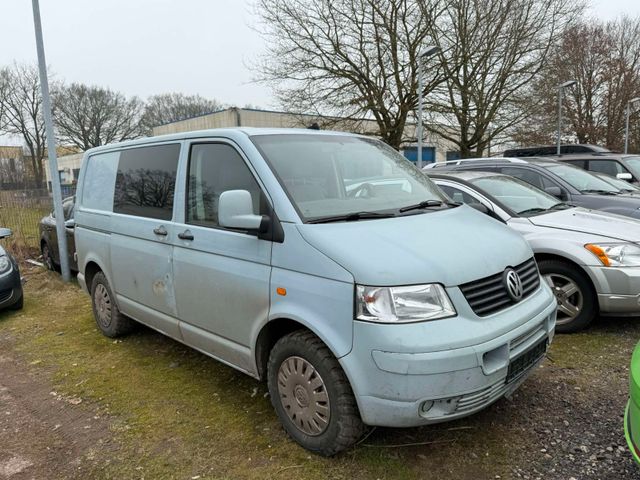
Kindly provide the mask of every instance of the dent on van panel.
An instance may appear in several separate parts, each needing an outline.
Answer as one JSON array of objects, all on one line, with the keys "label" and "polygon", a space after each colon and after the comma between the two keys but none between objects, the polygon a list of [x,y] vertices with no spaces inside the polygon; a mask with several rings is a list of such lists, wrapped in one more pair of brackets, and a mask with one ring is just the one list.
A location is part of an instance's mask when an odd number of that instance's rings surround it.
[{"label": "dent on van panel", "polygon": [[111,239],[111,264],[114,287],[117,293],[122,294],[137,301],[142,304],[169,315],[177,316],[176,305],[173,285],[172,250],[170,245],[122,235],[113,233]]},{"label": "dent on van panel", "polygon": [[154,294],[162,299],[169,309],[170,311],[177,312],[174,285],[173,287],[172,268],[172,256],[168,257],[165,265],[165,269],[156,272],[152,280],[152,290]]}]

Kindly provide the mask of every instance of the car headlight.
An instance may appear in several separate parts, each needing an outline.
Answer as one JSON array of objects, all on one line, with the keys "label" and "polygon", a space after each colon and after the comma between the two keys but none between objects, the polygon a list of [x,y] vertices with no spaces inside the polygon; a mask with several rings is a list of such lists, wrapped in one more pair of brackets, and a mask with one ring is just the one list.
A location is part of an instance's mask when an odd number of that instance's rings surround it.
[{"label": "car headlight", "polygon": [[640,266],[640,247],[634,244],[626,243],[606,243],[601,244],[588,244],[584,247],[594,254],[604,266],[611,267]]},{"label": "car headlight", "polygon": [[11,263],[6,255],[2,255],[4,256],[0,256],[0,274],[3,274],[8,272],[11,268]]},{"label": "car headlight", "polygon": [[382,323],[402,323],[432,320],[454,316],[456,312],[444,288],[438,284],[391,287],[379,287],[356,285],[356,319],[361,320]]}]

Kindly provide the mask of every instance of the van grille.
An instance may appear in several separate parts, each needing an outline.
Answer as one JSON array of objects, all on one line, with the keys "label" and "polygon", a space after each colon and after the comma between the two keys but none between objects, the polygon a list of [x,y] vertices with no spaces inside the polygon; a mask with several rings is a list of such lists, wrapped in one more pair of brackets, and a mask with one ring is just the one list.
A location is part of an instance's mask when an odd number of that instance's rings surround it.
[{"label": "van grille", "polygon": [[[503,283],[503,271],[493,275],[461,285],[459,287],[473,311],[479,316],[487,316],[517,303],[509,295]],[[513,268],[518,274],[522,282],[523,290],[522,300],[538,289],[540,282],[540,278],[535,259],[531,258],[525,262]]]}]

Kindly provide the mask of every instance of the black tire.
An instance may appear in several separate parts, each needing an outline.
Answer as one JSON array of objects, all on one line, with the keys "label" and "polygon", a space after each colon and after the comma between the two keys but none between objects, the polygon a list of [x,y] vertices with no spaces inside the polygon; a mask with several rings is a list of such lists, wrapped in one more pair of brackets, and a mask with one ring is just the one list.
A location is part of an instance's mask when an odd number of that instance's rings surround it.
[{"label": "black tire", "polygon": [[[270,353],[267,372],[268,387],[272,403],[286,431],[292,439],[308,450],[326,456],[332,456],[354,445],[363,435],[365,427],[360,417],[355,398],[348,380],[338,362],[327,346],[318,338],[307,330],[298,330],[283,337],[277,341]],[[289,416],[282,401],[278,384],[279,371],[284,362],[292,357],[300,357],[313,367],[323,383],[322,390],[328,397],[329,409],[329,419],[323,432],[315,435],[306,434]],[[316,373],[308,381],[309,386]]]},{"label": "black tire", "polygon": [[[113,338],[127,334],[134,328],[134,322],[130,319],[121,313],[115,301],[115,297],[104,274],[99,271],[93,278],[91,286],[91,295],[94,318],[98,327],[105,336]],[[97,299],[98,296],[102,299]]]},{"label": "black tire", "polygon": [[560,333],[573,333],[585,329],[594,319],[598,311],[598,304],[596,294],[589,278],[580,270],[568,263],[557,260],[542,260],[538,264],[541,275],[558,274],[568,278],[577,286],[582,297],[582,305],[580,313],[572,320],[565,323],[556,323],[556,331]]},{"label": "black tire", "polygon": [[59,271],[59,266],[55,262],[52,255],[51,250],[47,242],[43,242],[41,246],[41,251],[43,258],[43,262],[46,269],[53,271]]},{"label": "black tire", "polygon": [[23,309],[24,303],[24,295],[22,294],[19,300],[10,307],[11,310],[19,310]]}]

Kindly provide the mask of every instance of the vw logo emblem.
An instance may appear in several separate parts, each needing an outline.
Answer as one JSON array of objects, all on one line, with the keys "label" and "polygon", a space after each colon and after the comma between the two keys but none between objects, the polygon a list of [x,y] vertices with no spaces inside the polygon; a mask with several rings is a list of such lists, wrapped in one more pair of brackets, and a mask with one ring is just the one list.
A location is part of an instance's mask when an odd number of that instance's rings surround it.
[{"label": "vw logo emblem", "polygon": [[523,287],[521,279],[517,272],[510,268],[504,271],[503,278],[503,282],[509,296],[513,301],[517,302],[521,300],[523,296]]}]

